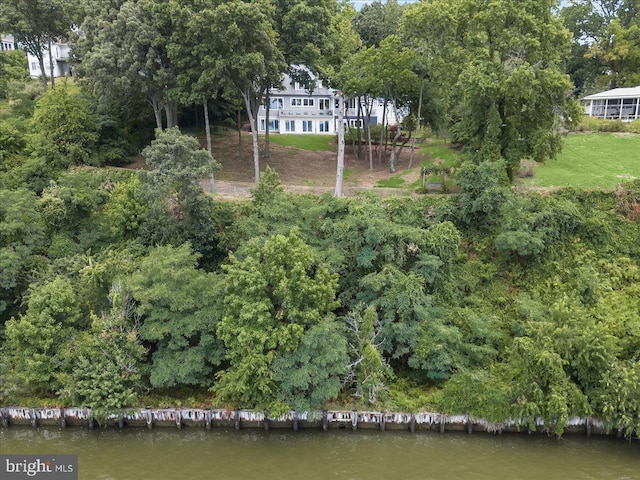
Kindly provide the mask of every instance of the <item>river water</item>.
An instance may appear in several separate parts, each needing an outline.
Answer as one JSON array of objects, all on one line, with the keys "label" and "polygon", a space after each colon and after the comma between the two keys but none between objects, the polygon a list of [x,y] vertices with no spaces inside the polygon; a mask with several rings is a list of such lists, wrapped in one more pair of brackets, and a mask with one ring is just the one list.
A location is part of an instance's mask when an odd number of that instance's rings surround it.
[{"label": "river water", "polygon": [[178,479],[253,480],[383,480],[459,480],[463,479],[486,480],[632,480],[640,479],[640,444],[608,437],[567,436],[559,441],[543,435],[509,434],[504,435],[422,432],[389,431],[385,432],[336,430],[331,431],[231,430],[195,428],[175,429],[111,429],[101,430],[10,427],[0,431],[0,454],[78,454],[79,478],[89,480],[169,480]]}]

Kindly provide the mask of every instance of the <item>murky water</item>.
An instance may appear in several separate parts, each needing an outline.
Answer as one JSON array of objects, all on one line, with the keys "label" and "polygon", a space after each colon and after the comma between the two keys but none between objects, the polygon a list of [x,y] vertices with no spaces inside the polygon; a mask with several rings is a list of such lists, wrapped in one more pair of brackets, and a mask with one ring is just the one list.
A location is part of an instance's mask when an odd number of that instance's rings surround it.
[{"label": "murky water", "polygon": [[634,480],[640,478],[640,442],[631,443],[613,438],[570,436],[558,441],[542,435],[529,436],[521,434],[502,435],[424,432],[330,431],[279,431],[244,430],[162,429],[97,430],[11,427],[0,431],[0,454],[79,454],[79,479],[130,480],[208,479],[271,480],[374,480],[383,479],[458,480],[463,479],[486,480],[578,480]]}]

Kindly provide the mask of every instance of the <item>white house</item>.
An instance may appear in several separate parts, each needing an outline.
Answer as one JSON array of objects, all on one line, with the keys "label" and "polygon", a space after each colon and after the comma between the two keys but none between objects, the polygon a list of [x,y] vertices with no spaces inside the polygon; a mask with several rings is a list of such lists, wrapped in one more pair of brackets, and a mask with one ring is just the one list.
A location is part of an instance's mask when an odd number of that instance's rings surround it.
[{"label": "white house", "polygon": [[[327,87],[318,80],[315,87],[311,93],[302,85],[292,80],[289,76],[285,74],[281,88],[272,88],[269,93],[269,131],[278,133],[321,134],[335,134],[339,108],[337,91]],[[344,123],[353,127],[362,126],[362,116],[358,117],[357,99],[352,98],[345,100]],[[378,125],[381,121],[385,102],[376,98],[372,104],[371,125]],[[266,109],[263,105],[258,112],[258,127],[260,132],[264,132],[266,128]],[[398,122],[392,108],[387,108],[385,124],[393,125]]]},{"label": "white house", "polygon": [[[56,40],[51,42],[51,54],[53,62],[53,77],[59,77],[71,74],[71,71],[69,60],[70,47],[68,44],[58,40]],[[30,74],[31,78],[38,78],[42,76],[42,72],[37,58],[29,53],[27,55]],[[49,49],[43,50],[45,73],[50,78],[52,75],[50,64]]]},{"label": "white house", "polygon": [[640,86],[630,88],[618,88],[611,90],[584,97],[581,102],[584,107],[586,115],[603,119],[615,119],[625,121],[630,121],[640,119]]},{"label": "white house", "polygon": [[15,41],[13,35],[4,34],[0,34],[0,51],[5,51],[14,50],[15,48]]}]

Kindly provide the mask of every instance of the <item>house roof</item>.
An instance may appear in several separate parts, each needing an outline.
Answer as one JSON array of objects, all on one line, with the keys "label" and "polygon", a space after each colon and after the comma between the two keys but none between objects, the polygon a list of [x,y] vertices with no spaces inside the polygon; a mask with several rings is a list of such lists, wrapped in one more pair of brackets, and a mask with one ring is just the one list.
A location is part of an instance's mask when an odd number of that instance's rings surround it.
[{"label": "house roof", "polygon": [[583,100],[590,100],[612,98],[633,98],[640,97],[640,86],[635,87],[627,88],[618,88],[595,94],[584,97]]}]

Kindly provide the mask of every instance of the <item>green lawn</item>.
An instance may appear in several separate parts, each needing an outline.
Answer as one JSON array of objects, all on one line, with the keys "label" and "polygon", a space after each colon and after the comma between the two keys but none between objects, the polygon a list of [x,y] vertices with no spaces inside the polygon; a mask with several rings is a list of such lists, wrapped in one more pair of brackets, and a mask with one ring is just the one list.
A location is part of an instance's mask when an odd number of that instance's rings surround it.
[{"label": "green lawn", "polygon": [[336,149],[335,136],[331,135],[296,134],[275,134],[274,133],[270,134],[270,143],[284,146],[292,146],[303,150],[314,151],[332,151]]},{"label": "green lawn", "polygon": [[604,133],[582,134],[576,133],[566,137],[563,150],[556,160],[548,161],[544,164],[536,166],[534,178],[522,180],[522,184],[540,187],[569,186],[587,188],[613,188],[622,181],[629,179],[640,178],[640,135]]},{"label": "green lawn", "polygon": [[[447,140],[439,138],[430,138],[426,144],[421,150],[430,155],[431,160],[435,160],[437,159],[444,160],[444,165],[449,166],[453,166],[457,165],[458,159],[458,155],[450,146]],[[430,160],[427,164],[433,164]]]}]

